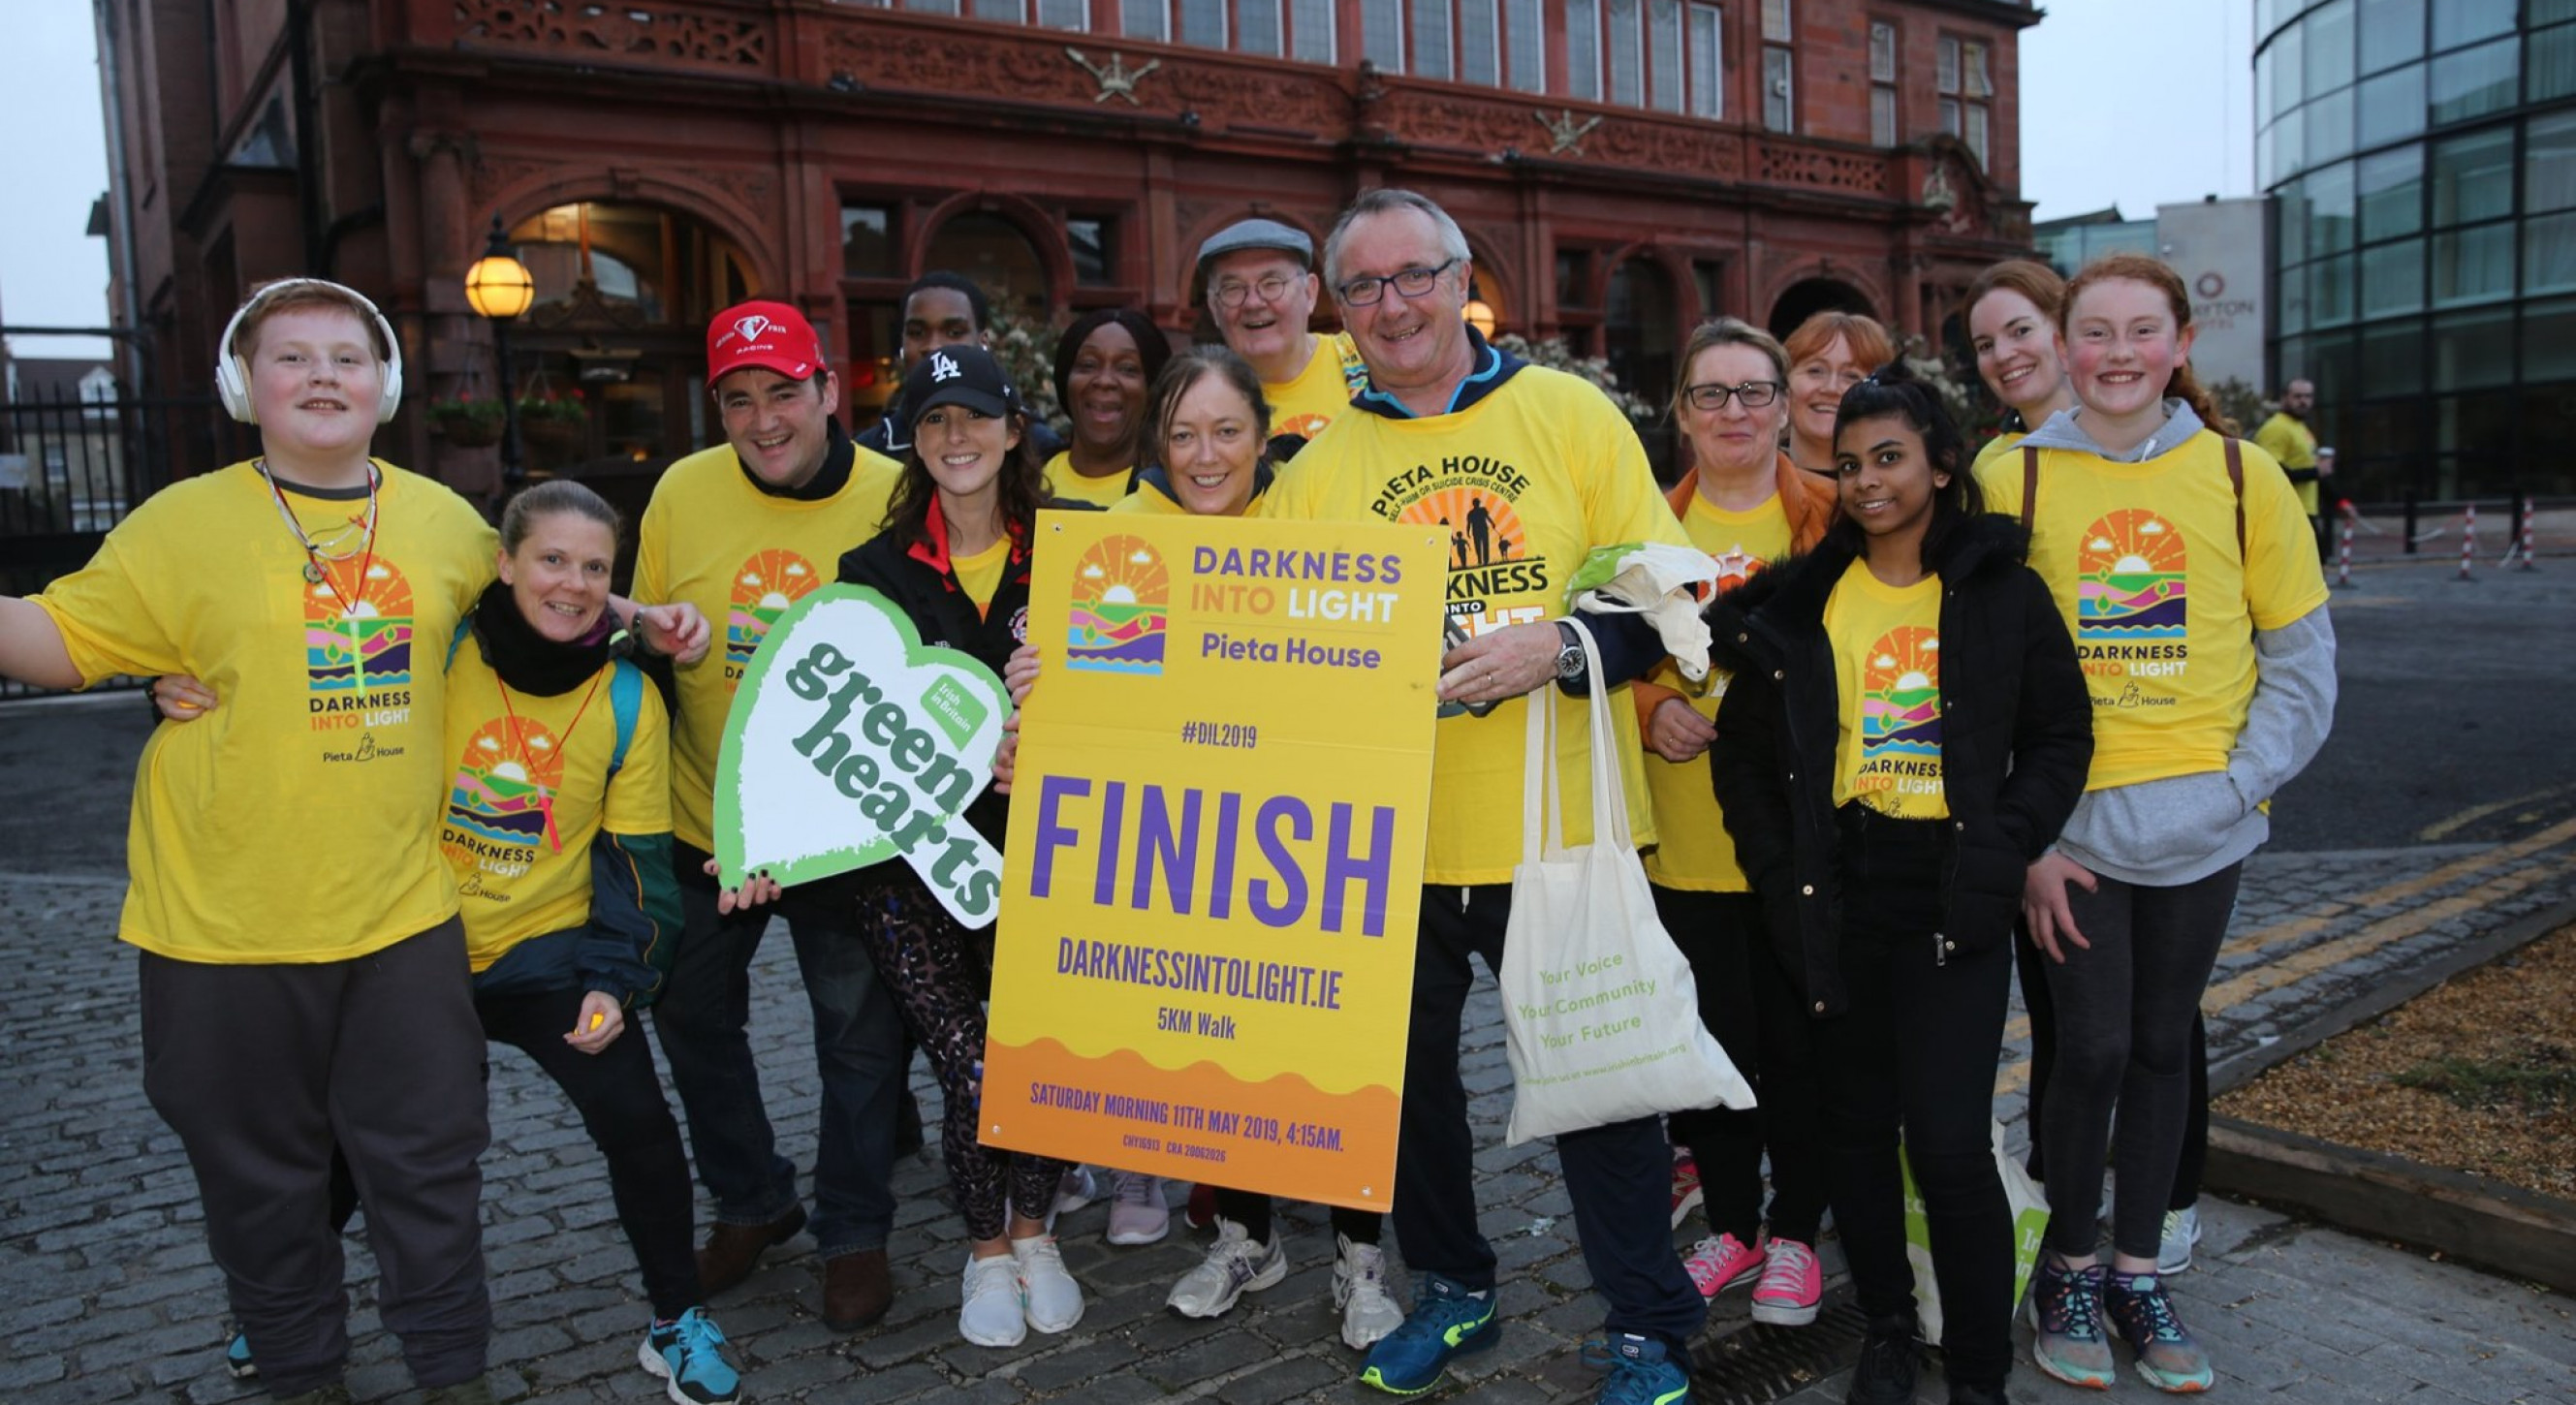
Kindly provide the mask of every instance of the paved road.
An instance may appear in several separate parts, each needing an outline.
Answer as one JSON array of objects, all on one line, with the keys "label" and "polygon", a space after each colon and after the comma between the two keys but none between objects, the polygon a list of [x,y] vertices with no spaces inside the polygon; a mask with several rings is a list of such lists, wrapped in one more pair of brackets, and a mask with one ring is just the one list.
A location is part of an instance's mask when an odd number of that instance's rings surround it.
[{"label": "paved road", "polygon": [[[248,1399],[218,1363],[221,1299],[176,1143],[143,1103],[135,1051],[132,953],[113,940],[126,781],[145,726],[139,698],[0,708],[0,774],[26,802],[0,815],[0,958],[15,975],[0,1086],[0,1322],[8,1344],[0,1391],[37,1401]],[[2542,691],[2567,679],[2573,563],[2556,573],[2453,588],[2417,568],[2392,568],[2337,604],[2346,629],[2345,761],[2282,798],[2282,844],[2256,859],[2210,1002],[2215,1054],[2224,1059],[2518,914],[2576,899],[2576,810],[2546,791],[2568,779],[2568,758],[2536,737]],[[715,1307],[742,1349],[756,1400],[1216,1400],[1232,1405],[1381,1398],[1354,1386],[1325,1305],[1329,1237],[1312,1211],[1287,1218],[1297,1273],[1220,1324],[1185,1323],[1162,1310],[1163,1293],[1201,1248],[1186,1234],[1145,1249],[1110,1249],[1096,1207],[1061,1225],[1069,1261],[1091,1291],[1090,1314],[1074,1332],[1001,1353],[962,1345],[953,1332],[962,1244],[934,1158],[901,1167],[895,1313],[877,1330],[844,1338],[821,1326],[811,1263],[782,1256]],[[2257,1210],[2212,1202],[2202,1264],[2179,1283],[2234,1395],[2327,1405],[2366,1400],[2537,1402],[2576,1399],[2576,1307],[2566,1299]],[[644,1316],[593,1151],[560,1099],[515,1052],[498,1052],[493,1081],[495,1148],[487,1159],[487,1242],[502,1331],[494,1345],[495,1380],[506,1400],[640,1400],[655,1394],[631,1356]],[[1561,1401],[1590,1394],[1574,1346],[1599,1321],[1551,1153],[1499,1144],[1510,1093],[1490,984],[1471,1003],[1464,1065],[1482,1130],[1480,1202],[1506,1268],[1504,1344],[1466,1367],[1447,1397],[1484,1402]],[[810,1160],[816,1090],[790,955],[782,939],[757,964],[756,1029],[771,1104],[789,1153]],[[352,1242],[358,1350],[351,1383],[362,1400],[399,1395],[403,1373],[372,1317],[373,1262]],[[2017,1125],[2025,1070],[2018,1046],[1999,1073],[1998,1114]],[[2425,671],[2441,640],[2479,640],[2474,666]],[[2015,1387],[2024,1402],[2080,1398],[2022,1372]],[[1745,1327],[1739,1297],[1716,1309],[1713,1335]],[[1831,1378],[1799,1401],[1840,1400]],[[2144,1399],[2134,1379],[2110,1398]]]}]

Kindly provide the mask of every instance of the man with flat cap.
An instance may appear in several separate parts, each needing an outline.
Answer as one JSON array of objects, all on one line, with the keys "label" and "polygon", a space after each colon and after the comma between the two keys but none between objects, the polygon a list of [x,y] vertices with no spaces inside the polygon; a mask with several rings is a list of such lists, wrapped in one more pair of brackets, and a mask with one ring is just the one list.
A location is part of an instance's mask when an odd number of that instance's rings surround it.
[{"label": "man with flat cap", "polygon": [[1312,270],[1314,243],[1306,233],[1271,218],[1250,218],[1231,224],[1202,243],[1197,262],[1196,285],[1228,348],[1253,365],[1272,410],[1273,433],[1311,439],[1348,407],[1351,396],[1366,385],[1365,366],[1346,332],[1319,336],[1309,330],[1321,283]]}]

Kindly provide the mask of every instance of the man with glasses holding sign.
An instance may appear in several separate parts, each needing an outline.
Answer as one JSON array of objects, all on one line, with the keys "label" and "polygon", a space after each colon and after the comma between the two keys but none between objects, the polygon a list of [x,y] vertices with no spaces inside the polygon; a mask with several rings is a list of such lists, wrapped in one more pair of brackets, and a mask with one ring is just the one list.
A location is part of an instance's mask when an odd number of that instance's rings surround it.
[{"label": "man with glasses holding sign", "polygon": [[[1501,1333],[1495,1307],[1496,1255],[1477,1225],[1472,1138],[1457,1054],[1472,953],[1499,971],[1518,855],[1529,698],[1558,707],[1568,774],[1580,774],[1589,741],[1584,704],[1548,689],[1555,682],[1576,696],[1638,676],[1665,651],[1637,616],[1599,617],[1604,677],[1594,679],[1563,615],[1569,580],[1596,546],[1686,540],[1657,493],[1640,441],[1621,413],[1592,385],[1495,350],[1462,317],[1472,284],[1468,245],[1454,220],[1432,201],[1406,190],[1368,192],[1343,215],[1326,244],[1325,275],[1368,374],[1368,385],[1283,474],[1267,499],[1269,516],[1303,520],[1376,520],[1436,528],[1450,544],[1445,595],[1452,634],[1467,637],[1445,655],[1439,696],[1493,715],[1449,715],[1439,721],[1392,1217],[1414,1276],[1414,1307],[1401,1327],[1370,1349],[1362,1380],[1399,1395],[1430,1389],[1453,1356],[1491,1346]],[[1706,1311],[1671,1244],[1666,1211],[1668,1157],[1656,1119],[1640,1118],[1566,1134],[1556,1140],[1587,1265],[1609,1308],[1613,1362],[1603,1401],[1673,1401],[1687,1392],[1685,1342]],[[1633,813],[1644,809],[1633,723],[1622,709],[1615,731]],[[1567,843],[1588,843],[1591,824],[1587,795],[1565,795]],[[1652,841],[1648,816],[1631,813],[1640,842]]]}]

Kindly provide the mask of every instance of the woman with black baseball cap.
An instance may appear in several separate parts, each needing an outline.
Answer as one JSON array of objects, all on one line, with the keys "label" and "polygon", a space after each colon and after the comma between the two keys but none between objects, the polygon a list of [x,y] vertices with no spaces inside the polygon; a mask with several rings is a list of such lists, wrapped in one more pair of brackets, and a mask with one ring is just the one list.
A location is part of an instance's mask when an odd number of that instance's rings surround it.
[{"label": "woman with black baseball cap", "polygon": [[[841,558],[840,581],[874,588],[907,615],[924,643],[965,651],[998,673],[1026,634],[1031,536],[1044,484],[1022,397],[991,355],[978,346],[950,346],[933,351],[907,370],[901,399],[913,423],[883,532]],[[897,859],[858,874],[859,929],[945,1092],[944,1160],[972,1245],[965,1273],[960,1333],[978,1345],[1009,1346],[1029,1330],[1063,1332],[1079,1322],[1085,1303],[1040,1215],[1052,1204],[1065,1163],[982,1146],[970,1111],[979,1104],[993,928],[969,932],[954,921],[906,862]],[[969,807],[966,819],[998,849],[1007,830],[1007,797],[988,790]]]}]

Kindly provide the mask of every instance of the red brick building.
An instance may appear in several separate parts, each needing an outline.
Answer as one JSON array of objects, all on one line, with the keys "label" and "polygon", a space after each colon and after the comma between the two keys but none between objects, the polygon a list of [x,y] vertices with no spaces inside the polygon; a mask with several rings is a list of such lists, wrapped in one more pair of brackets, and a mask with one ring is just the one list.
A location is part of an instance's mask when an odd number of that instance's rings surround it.
[{"label": "red brick building", "polygon": [[535,448],[539,465],[661,460],[707,440],[698,338],[709,311],[751,293],[794,301],[820,325],[862,403],[890,351],[898,290],[925,267],[959,267],[1036,317],[1128,303],[1185,336],[1190,255],[1209,232],[1256,212],[1321,233],[1356,190],[1399,183],[1441,199],[1469,234],[1481,294],[1504,330],[1564,335],[1657,394],[1688,326],[1721,311],[1784,328],[1821,305],[1865,309],[1909,332],[1938,331],[1977,268],[2028,244],[2018,184],[2016,38],[2038,12],[2007,0],[914,0],[904,8],[814,0],[97,0],[106,49],[119,314],[147,326],[160,385],[196,389],[223,319],[248,285],[287,273],[324,272],[378,296],[405,340],[414,402],[379,445],[466,486],[490,481],[493,451],[450,445],[419,410],[431,395],[493,394],[490,330],[467,310],[460,281],[496,215],[537,277],[539,304],[512,333],[521,389],[585,391],[585,419]]}]

